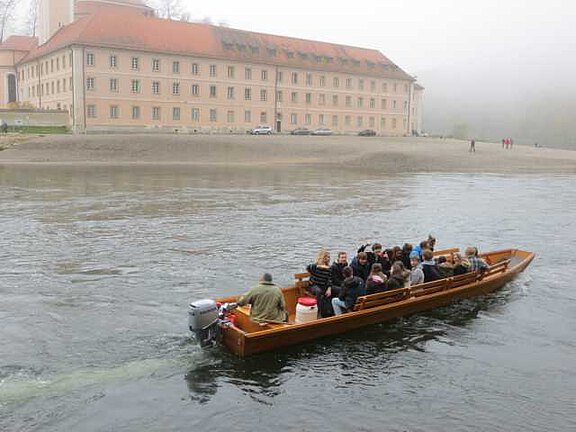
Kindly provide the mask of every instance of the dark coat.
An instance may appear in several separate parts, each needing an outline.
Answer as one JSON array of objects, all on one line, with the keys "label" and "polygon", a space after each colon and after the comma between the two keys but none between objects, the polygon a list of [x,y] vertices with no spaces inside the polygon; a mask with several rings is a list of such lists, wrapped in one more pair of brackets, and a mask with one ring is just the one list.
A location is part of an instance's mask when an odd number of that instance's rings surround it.
[{"label": "dark coat", "polygon": [[332,277],[332,285],[335,286],[341,286],[345,278],[342,273],[343,268],[349,265],[347,264],[349,263],[342,264],[335,262],[334,262],[331,267]]},{"label": "dark coat", "polygon": [[428,264],[424,263],[422,264],[422,268],[424,275],[424,283],[437,280],[442,278],[438,266],[435,264]]},{"label": "dark coat", "polygon": [[345,302],[347,309],[351,310],[354,306],[359,295],[363,294],[364,281],[360,278],[356,276],[351,277],[346,279],[343,282],[339,296],[339,299]]}]

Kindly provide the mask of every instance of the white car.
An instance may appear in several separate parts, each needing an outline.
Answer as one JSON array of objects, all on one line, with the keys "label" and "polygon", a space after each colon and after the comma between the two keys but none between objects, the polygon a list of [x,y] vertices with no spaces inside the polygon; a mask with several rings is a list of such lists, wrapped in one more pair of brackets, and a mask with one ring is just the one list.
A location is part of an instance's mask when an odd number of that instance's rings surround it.
[{"label": "white car", "polygon": [[271,126],[260,125],[249,131],[253,135],[270,135],[274,132],[273,131]]}]

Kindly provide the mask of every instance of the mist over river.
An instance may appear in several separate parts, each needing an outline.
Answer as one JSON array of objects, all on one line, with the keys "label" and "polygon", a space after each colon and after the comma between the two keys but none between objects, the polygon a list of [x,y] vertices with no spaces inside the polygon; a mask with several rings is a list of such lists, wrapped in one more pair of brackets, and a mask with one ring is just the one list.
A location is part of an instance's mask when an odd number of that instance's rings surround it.
[{"label": "mist over river", "polygon": [[[0,165],[0,431],[356,431],[576,431],[576,294],[572,245],[576,242],[576,177],[572,175],[418,174],[370,175],[359,170],[265,167]],[[380,241],[388,246],[421,240],[433,232],[440,248],[475,245],[484,251],[511,247],[535,251],[536,259],[518,278],[493,294],[353,332],[241,360],[221,349],[201,350],[189,339],[186,308],[191,300],[239,293],[254,284],[262,271],[270,271],[280,285],[290,284],[292,274],[303,270],[321,247],[353,253],[364,240]]]}]

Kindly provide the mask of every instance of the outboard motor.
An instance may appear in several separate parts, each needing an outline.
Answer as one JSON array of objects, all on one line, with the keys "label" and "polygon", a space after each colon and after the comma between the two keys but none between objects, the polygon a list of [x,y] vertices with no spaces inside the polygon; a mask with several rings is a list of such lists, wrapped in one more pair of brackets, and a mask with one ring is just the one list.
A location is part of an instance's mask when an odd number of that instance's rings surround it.
[{"label": "outboard motor", "polygon": [[217,341],[219,334],[220,312],[217,304],[214,300],[207,299],[190,302],[188,315],[189,329],[193,332],[198,343],[203,347],[210,345]]}]

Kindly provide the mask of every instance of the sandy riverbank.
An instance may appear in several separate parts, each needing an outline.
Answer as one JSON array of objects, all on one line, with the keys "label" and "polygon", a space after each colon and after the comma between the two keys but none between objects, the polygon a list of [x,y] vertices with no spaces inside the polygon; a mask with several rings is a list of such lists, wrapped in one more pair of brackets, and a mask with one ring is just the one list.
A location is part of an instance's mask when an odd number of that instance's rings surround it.
[{"label": "sandy riverbank", "polygon": [[142,135],[111,135],[63,136],[33,137],[25,142],[17,142],[0,152],[0,164],[36,163],[45,164],[178,164],[269,166],[302,165],[324,166],[333,169],[361,169],[369,171],[396,172],[479,172],[512,173],[576,173],[576,151],[516,146],[511,150],[504,150],[499,143],[477,143],[477,153],[468,153],[468,142],[427,138],[396,138],[341,136],[325,137],[299,136],[224,136]]}]

